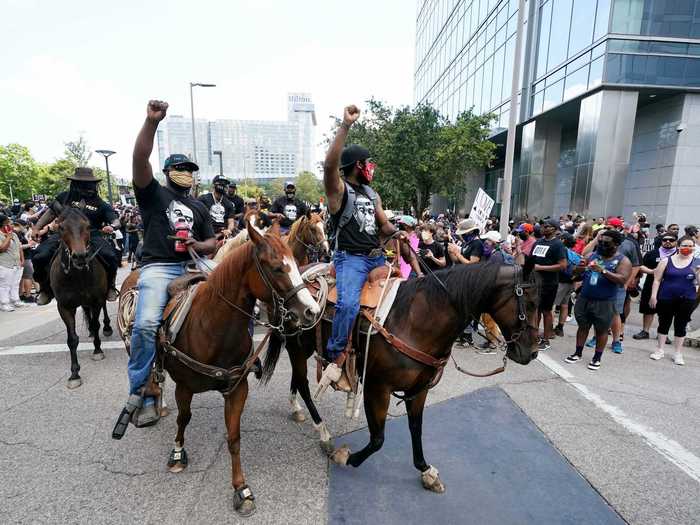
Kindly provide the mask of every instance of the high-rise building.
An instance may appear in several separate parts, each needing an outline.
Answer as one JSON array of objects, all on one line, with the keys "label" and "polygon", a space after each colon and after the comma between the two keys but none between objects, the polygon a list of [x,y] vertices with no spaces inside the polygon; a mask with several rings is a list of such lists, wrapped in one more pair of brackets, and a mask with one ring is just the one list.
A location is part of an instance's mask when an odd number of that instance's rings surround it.
[{"label": "high-rise building", "polygon": [[[268,179],[292,179],[301,171],[315,171],[314,160],[314,148],[316,119],[311,94],[293,93],[288,95],[288,121],[236,120],[224,119],[211,121],[196,118],[197,156],[201,179],[209,180],[219,173],[219,158],[213,151],[222,151],[221,162],[224,174],[230,179],[255,181],[259,182]],[[192,154],[192,131],[191,118],[170,114],[159,128],[157,137],[160,162],[172,153]]]},{"label": "high-rise building", "polygon": [[[697,203],[700,193],[700,0],[529,0],[525,3],[523,51],[520,61],[518,128],[511,208],[513,215],[557,216],[570,210],[596,216],[624,214],[630,220],[634,211],[646,212],[651,222],[698,222]],[[427,0],[419,2],[416,26],[415,102],[431,103],[451,119],[468,108],[495,115],[492,140],[502,146],[505,142],[519,0]],[[483,187],[495,198],[498,178],[502,177],[505,147],[500,149],[492,169],[469,176],[469,187]]]}]

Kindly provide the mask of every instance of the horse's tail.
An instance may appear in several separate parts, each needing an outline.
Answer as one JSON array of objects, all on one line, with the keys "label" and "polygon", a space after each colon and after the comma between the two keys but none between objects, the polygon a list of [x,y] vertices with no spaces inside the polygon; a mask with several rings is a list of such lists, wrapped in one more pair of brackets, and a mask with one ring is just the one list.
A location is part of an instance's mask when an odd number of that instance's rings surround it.
[{"label": "horse's tail", "polygon": [[271,334],[267,349],[263,366],[261,381],[262,384],[267,384],[271,378],[273,374],[280,356],[284,339],[279,333],[273,331]]}]

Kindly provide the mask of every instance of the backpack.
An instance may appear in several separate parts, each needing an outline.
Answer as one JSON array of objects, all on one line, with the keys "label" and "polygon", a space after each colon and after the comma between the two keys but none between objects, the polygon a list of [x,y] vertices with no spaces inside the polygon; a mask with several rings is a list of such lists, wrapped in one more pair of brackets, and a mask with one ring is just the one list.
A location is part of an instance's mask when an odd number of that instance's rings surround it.
[{"label": "backpack", "polygon": [[572,278],[574,269],[576,268],[582,259],[581,256],[569,248],[566,248],[567,252],[567,268],[562,272],[567,278]]}]

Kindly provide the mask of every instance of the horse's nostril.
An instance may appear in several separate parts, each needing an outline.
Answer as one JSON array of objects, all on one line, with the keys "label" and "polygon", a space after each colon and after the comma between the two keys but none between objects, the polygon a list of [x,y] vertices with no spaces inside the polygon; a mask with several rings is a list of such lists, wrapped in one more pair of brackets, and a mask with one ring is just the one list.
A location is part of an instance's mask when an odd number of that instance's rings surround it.
[{"label": "horse's nostril", "polygon": [[311,321],[315,319],[315,314],[312,308],[306,308],[304,311],[304,316],[306,320]]},{"label": "horse's nostril", "polygon": [[532,360],[537,359],[538,355],[538,351],[536,351],[531,354],[531,358]]}]

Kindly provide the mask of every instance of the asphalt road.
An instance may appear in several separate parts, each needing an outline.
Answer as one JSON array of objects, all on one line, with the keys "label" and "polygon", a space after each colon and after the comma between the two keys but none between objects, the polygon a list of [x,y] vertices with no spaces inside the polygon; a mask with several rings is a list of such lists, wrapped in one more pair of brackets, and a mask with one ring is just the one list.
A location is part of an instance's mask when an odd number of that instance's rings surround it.
[{"label": "asphalt road", "polygon": [[[69,354],[64,350],[65,331],[53,305],[0,314],[0,521],[6,523],[235,523],[243,521],[233,512],[229,455],[226,447],[222,396],[212,393],[194,396],[192,419],[185,438],[191,464],[182,474],[169,474],[165,467],[175,432],[174,414],[148,430],[130,427],[123,441],[113,441],[109,434],[127,393],[126,355],[114,336],[107,339],[106,360],[93,363],[89,351],[80,352],[82,387],[70,392],[64,385],[69,374]],[[583,362],[567,366],[562,359],[572,351],[575,326],[567,325],[565,338],[554,340],[553,348],[527,367],[511,363],[505,374],[485,379],[466,378],[449,366],[441,383],[428,396],[430,405],[486,387],[500,387],[577,471],[627,522],[637,524],[687,524],[700,522],[700,411],[700,351],[687,348],[685,367],[676,366],[668,359],[656,363],[647,358],[654,342],[634,342],[629,335],[636,330],[633,316],[622,356],[606,352],[601,369],[591,373]],[[254,379],[242,421],[242,459],[248,482],[257,497],[258,512],[247,523],[327,523],[330,467],[310,422],[295,424],[289,417],[287,397],[290,366],[283,356],[271,384],[260,388]],[[350,421],[343,417],[344,396],[328,393],[318,406],[335,437],[366,426],[364,420]],[[462,365],[481,371],[497,366],[498,356],[477,355],[472,349],[456,348],[455,355]],[[405,409],[392,403],[389,413],[399,418]],[[166,395],[169,406],[175,407],[171,382]],[[89,341],[83,326],[80,341]],[[430,448],[426,445],[426,458],[430,463]],[[480,453],[492,453],[486,445]],[[465,522],[470,522],[465,505]],[[389,438],[384,447],[393,447]]]}]

